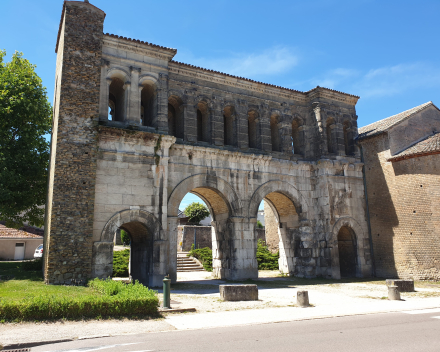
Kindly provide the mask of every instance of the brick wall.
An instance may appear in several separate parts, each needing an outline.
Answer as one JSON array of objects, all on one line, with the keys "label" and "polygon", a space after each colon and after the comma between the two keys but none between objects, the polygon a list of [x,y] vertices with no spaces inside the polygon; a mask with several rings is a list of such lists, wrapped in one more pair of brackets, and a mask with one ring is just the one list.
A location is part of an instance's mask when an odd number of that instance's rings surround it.
[{"label": "brick wall", "polygon": [[440,155],[432,155],[413,158],[391,163],[386,161],[390,156],[387,133],[362,142],[364,159],[374,256],[377,277],[395,277],[440,280],[440,210],[438,205],[440,197]]}]

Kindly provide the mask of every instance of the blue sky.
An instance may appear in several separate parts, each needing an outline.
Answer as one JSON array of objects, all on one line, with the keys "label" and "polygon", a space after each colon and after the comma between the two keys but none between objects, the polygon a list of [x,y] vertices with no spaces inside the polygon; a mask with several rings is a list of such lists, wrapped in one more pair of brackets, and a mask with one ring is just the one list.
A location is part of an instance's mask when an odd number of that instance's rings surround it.
[{"label": "blue sky", "polygon": [[[294,89],[306,91],[318,85],[361,96],[357,105],[358,125],[363,126],[431,100],[440,106],[440,22],[437,17],[440,12],[440,1],[345,0],[263,1],[255,0],[251,1],[227,0],[209,1],[89,0],[107,14],[103,31],[178,49],[175,60]],[[0,49],[6,49],[8,61],[14,50],[22,51],[25,57],[35,64],[52,102],[53,94],[56,55],[54,51],[62,6],[62,0],[0,0]]]}]

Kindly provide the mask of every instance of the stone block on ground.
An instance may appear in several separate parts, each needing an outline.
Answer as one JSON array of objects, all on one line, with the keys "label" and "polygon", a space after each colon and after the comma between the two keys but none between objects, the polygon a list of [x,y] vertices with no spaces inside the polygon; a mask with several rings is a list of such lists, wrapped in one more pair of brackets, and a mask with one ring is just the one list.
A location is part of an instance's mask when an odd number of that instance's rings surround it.
[{"label": "stone block on ground", "polygon": [[220,295],[221,299],[225,301],[245,301],[258,300],[258,290],[257,285],[220,285],[219,287]]},{"label": "stone block on ground", "polygon": [[414,282],[413,280],[393,279],[387,279],[386,281],[386,285],[389,286],[397,286],[400,293],[401,292],[413,292],[415,291],[414,286]]}]

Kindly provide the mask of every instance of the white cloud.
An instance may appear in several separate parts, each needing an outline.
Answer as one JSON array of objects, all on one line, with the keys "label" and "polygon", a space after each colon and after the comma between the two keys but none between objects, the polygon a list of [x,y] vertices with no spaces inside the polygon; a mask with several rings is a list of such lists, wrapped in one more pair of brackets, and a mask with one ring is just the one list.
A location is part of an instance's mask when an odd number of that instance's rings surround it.
[{"label": "white cloud", "polygon": [[277,46],[265,50],[259,53],[234,53],[229,55],[229,57],[211,58],[193,58],[192,55],[183,55],[177,58],[178,61],[188,58],[191,64],[205,68],[212,69],[233,75],[245,77],[252,77],[274,75],[285,73],[298,64],[298,56],[294,54],[293,50],[287,47]]},{"label": "white cloud", "polygon": [[363,98],[391,96],[395,96],[414,89],[440,86],[440,68],[430,63],[417,62],[415,63],[408,63],[371,69],[363,72],[359,70],[342,68],[330,70],[321,77],[313,78],[307,83],[312,86],[320,86],[348,92],[359,95]]}]

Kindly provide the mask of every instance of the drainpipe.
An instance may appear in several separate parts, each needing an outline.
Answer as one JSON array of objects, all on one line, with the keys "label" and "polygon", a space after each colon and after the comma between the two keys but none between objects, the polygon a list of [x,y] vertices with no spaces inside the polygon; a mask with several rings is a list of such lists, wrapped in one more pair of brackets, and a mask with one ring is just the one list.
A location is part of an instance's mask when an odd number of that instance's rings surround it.
[{"label": "drainpipe", "polygon": [[364,164],[363,150],[362,146],[358,141],[357,143],[360,149],[361,159],[362,164],[363,162],[363,174],[364,194],[366,202],[366,211],[367,223],[369,239],[372,268],[372,273],[375,278],[376,276],[375,260],[374,253],[372,235],[371,230],[370,217],[369,206],[367,188],[366,179],[365,162]]}]

